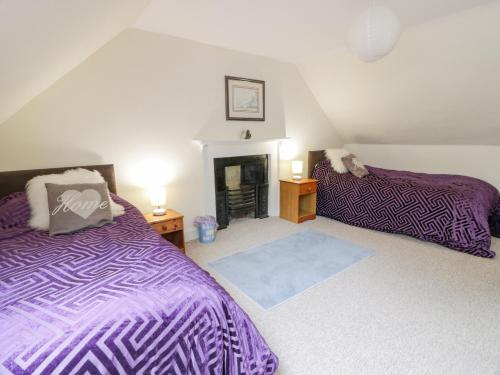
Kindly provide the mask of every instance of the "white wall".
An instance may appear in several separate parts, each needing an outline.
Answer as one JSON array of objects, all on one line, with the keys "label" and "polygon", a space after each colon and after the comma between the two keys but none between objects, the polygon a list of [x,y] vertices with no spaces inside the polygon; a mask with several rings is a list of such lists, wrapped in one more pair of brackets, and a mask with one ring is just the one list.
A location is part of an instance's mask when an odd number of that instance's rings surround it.
[{"label": "white wall", "polygon": [[[333,128],[312,95],[295,66],[264,58],[143,31],[129,29],[121,34],[27,105],[1,127],[0,150],[0,170],[11,170],[102,163],[115,163],[119,194],[144,211],[150,210],[146,192],[136,177],[148,165],[163,165],[156,168],[158,173],[166,173],[168,180],[168,205],[184,213],[188,232],[193,230],[191,224],[194,216],[204,213],[203,159],[199,145],[191,140],[198,138],[225,140],[237,139],[242,129],[250,128],[255,138],[292,137],[297,147],[297,153],[291,157],[305,157],[307,150],[327,147],[341,143]],[[265,123],[226,121],[224,105],[224,74],[266,80],[266,119]]]},{"label": "white wall", "polygon": [[500,145],[500,47],[500,0],[476,7],[414,27],[405,29],[393,53],[374,63],[364,63],[345,51],[323,57],[301,66],[301,71],[312,91],[332,123],[347,142],[367,144],[435,144]]},{"label": "white wall", "polygon": [[500,175],[499,170],[500,146],[444,146],[422,145],[381,145],[347,144],[346,148],[360,157],[363,162],[369,165],[390,169],[415,171],[414,172],[458,174],[475,177],[486,181],[500,189]]}]

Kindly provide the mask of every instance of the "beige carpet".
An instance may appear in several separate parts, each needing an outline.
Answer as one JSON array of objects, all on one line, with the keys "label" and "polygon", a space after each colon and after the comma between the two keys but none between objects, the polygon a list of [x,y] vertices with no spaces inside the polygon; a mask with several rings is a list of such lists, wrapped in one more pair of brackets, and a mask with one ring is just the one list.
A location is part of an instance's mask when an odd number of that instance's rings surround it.
[{"label": "beige carpet", "polygon": [[[280,360],[279,374],[321,375],[326,374],[414,374],[459,375],[500,374],[500,241],[494,238],[492,247],[498,252],[499,257],[493,260],[475,257],[410,238],[356,228],[324,218],[298,225],[276,218],[260,220],[242,220],[219,232],[215,243],[208,245],[190,242],[186,252],[202,267],[210,272],[248,313]],[[269,311],[265,311],[232,285],[221,278],[206,265],[210,261],[275,239],[310,227],[374,250],[376,254],[353,265],[340,273]]]}]

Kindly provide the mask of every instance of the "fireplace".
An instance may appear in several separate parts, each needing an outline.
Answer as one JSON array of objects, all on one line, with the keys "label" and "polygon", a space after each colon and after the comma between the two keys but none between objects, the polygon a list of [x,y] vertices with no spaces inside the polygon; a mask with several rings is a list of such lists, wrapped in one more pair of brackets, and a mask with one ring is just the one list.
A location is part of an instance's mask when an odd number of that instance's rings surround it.
[{"label": "fireplace", "polygon": [[233,157],[214,158],[216,213],[217,220],[220,230],[228,226],[231,219],[243,217],[263,218],[268,217],[268,195],[269,191],[268,176],[268,169],[269,155],[266,154],[262,155],[253,155]]}]

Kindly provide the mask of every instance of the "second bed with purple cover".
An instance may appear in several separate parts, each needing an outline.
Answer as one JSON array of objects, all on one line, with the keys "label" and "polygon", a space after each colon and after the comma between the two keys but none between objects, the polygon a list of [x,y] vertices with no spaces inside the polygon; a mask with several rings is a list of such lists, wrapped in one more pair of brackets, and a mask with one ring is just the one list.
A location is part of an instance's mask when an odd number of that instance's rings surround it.
[{"label": "second bed with purple cover", "polygon": [[446,246],[450,248],[481,257],[494,258],[495,252],[490,249],[492,235],[500,237],[500,195],[497,189],[485,182],[474,178],[456,175],[429,174],[390,170],[372,167],[367,167],[370,174],[360,179],[349,173],[339,174],[332,169],[329,160],[322,160],[314,167],[313,178],[319,179],[318,188],[317,214],[357,226],[386,232],[403,234]]},{"label": "second bed with purple cover", "polygon": [[44,374],[66,373],[123,374],[273,374],[279,363],[247,315],[214,279],[151,229],[137,209],[119,198],[113,198],[126,207],[126,214],[115,219],[115,223],[74,234],[52,237],[46,232],[30,230],[26,225],[30,212],[24,193],[15,193],[0,200],[0,373],[25,374],[37,373]]}]

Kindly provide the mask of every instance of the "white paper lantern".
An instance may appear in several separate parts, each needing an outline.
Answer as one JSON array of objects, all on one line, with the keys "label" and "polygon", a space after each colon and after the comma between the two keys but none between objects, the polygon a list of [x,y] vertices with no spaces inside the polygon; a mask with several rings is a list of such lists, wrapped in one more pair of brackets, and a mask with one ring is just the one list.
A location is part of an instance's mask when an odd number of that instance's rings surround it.
[{"label": "white paper lantern", "polygon": [[398,16],[391,10],[383,6],[372,5],[352,23],[349,33],[349,45],[352,52],[362,60],[368,62],[372,62],[380,59],[390,53],[396,44],[399,38],[401,26]]}]

